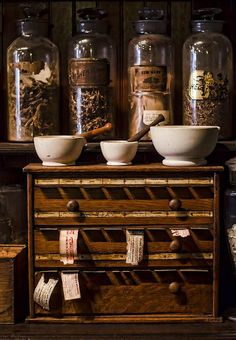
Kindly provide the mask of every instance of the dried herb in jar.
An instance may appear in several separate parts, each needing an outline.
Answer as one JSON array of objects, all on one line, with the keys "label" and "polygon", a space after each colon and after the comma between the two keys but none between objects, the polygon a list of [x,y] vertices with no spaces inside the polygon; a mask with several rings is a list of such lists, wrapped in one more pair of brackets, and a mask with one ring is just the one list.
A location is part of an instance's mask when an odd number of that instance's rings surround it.
[{"label": "dried herb in jar", "polygon": [[48,23],[40,18],[46,13],[46,8],[45,4],[39,2],[35,3],[22,3],[18,5],[23,11],[25,18],[17,21],[17,26],[18,36],[10,45],[7,50],[7,83],[8,105],[8,140],[21,142],[32,141],[34,136],[41,135],[54,134],[59,133],[59,54],[57,46],[46,37],[48,33]]},{"label": "dried herb in jar", "polygon": [[211,8],[200,8],[194,11],[193,10],[192,33],[185,41],[183,47],[183,123],[187,125],[209,125],[214,126],[216,125],[220,127],[219,135],[219,139],[228,139],[232,137],[232,87],[233,61],[232,46],[228,38],[222,33],[224,21],[218,18],[222,11],[220,8]]},{"label": "dried herb in jar", "polygon": [[58,131],[58,121],[57,117],[58,103],[58,93],[59,89],[56,75],[55,64],[49,65],[43,63],[35,62],[36,63],[19,62],[18,64],[9,64],[8,75],[8,139],[12,141],[32,141],[33,136],[40,135],[53,134]]},{"label": "dried herb in jar", "polygon": [[[112,43],[108,33],[109,26],[106,18],[107,14],[104,10],[96,8],[85,8],[78,11],[79,15],[79,19],[77,25],[77,35],[73,36],[69,43],[68,78],[69,76],[69,97],[70,119],[70,132],[74,134],[87,132],[90,130],[102,127],[107,123],[113,123],[113,90],[112,85],[114,80],[112,77],[114,69],[113,60],[114,56]],[[99,135],[98,139],[104,139],[105,136]],[[110,133],[106,136],[110,138],[112,133]]]},{"label": "dried herb in jar", "polygon": [[227,77],[223,77],[222,73],[218,73],[215,78],[212,72],[201,71],[198,70],[193,72],[190,78],[189,86],[184,89],[183,107],[184,109],[184,125],[200,125],[221,126],[220,135],[225,136],[230,136],[231,132],[231,125],[228,123],[230,119],[230,112],[226,109],[230,106],[229,100],[230,100]]},{"label": "dried herb in jar", "polygon": [[110,93],[110,89],[106,87],[97,87],[93,88],[79,87],[74,87],[70,89],[70,109],[71,115],[70,120],[71,132],[72,134],[84,132],[104,126],[107,122],[111,122],[112,117],[111,117],[109,109],[110,105],[109,101]]}]

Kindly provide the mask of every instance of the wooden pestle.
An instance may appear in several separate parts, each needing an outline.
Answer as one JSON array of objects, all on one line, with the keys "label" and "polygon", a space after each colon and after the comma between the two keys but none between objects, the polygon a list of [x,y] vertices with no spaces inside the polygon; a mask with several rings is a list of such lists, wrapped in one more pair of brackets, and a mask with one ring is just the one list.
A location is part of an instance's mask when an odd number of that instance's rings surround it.
[{"label": "wooden pestle", "polygon": [[137,141],[143,137],[150,129],[151,126],[154,126],[161,122],[165,120],[165,117],[161,114],[159,114],[155,120],[140,131],[133,136],[128,139],[127,141],[130,142]]},{"label": "wooden pestle", "polygon": [[112,124],[110,123],[106,123],[103,127],[97,128],[93,130],[91,130],[87,132],[82,133],[78,136],[84,137],[85,139],[89,139],[100,134],[103,134],[104,133],[112,130]]}]

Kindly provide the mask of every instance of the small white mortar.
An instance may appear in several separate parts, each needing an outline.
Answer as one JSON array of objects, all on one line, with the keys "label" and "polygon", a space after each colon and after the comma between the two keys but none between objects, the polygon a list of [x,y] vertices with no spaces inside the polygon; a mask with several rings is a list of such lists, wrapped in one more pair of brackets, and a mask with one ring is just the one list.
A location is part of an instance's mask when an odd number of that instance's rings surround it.
[{"label": "small white mortar", "polygon": [[130,142],[122,140],[111,140],[107,141],[104,141],[100,142],[100,145],[102,153],[104,157],[107,161],[107,165],[128,165],[132,163],[132,161],[136,154],[138,146],[138,141]]}]

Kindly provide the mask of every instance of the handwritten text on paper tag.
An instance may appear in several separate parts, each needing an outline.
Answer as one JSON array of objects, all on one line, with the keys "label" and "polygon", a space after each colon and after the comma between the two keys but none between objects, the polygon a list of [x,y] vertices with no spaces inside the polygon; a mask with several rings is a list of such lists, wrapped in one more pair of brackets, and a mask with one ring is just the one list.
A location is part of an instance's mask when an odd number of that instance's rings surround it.
[{"label": "handwritten text on paper tag", "polygon": [[190,236],[190,233],[188,229],[186,228],[182,229],[171,229],[171,231],[172,235],[178,237],[178,236],[181,237],[185,238],[186,237]]},{"label": "handwritten text on paper tag", "polygon": [[61,275],[63,291],[65,300],[70,300],[77,299],[81,298],[80,287],[79,282],[78,273],[63,273],[62,271]]},{"label": "handwritten text on paper tag", "polygon": [[44,309],[48,310],[50,309],[49,306],[50,298],[55,287],[58,282],[58,279],[52,278],[48,278],[50,279],[46,282],[45,283],[45,278],[43,273],[34,291],[34,301],[38,304]]},{"label": "handwritten text on paper tag", "polygon": [[143,259],[144,238],[144,234],[142,230],[126,230],[127,251],[126,256],[126,262],[127,264],[138,265]]},{"label": "handwritten text on paper tag", "polygon": [[60,245],[60,261],[62,261],[65,265],[68,264],[73,264],[74,262],[74,258],[77,254],[77,244],[78,234],[78,230],[74,229],[71,230],[67,229],[61,229],[60,232],[59,247]]}]

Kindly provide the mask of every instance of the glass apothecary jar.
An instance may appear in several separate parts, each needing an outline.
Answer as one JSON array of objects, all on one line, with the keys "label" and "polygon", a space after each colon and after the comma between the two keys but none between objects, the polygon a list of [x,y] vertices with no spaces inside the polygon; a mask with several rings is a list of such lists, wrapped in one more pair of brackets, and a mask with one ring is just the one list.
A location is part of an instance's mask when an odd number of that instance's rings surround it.
[{"label": "glass apothecary jar", "polygon": [[230,41],[226,36],[222,34],[223,21],[214,19],[215,15],[219,14],[222,10],[215,8],[208,9],[200,9],[194,12],[201,18],[192,21],[192,29],[193,33],[185,42],[183,48],[183,123],[186,125],[216,125],[220,127],[219,139],[229,139],[232,135],[232,110],[231,106],[233,65],[232,62],[232,49]]},{"label": "glass apothecary jar", "polygon": [[[86,8],[78,11],[79,16],[79,20],[77,24],[77,34],[73,37],[69,43],[69,58],[68,62],[69,92],[70,124],[70,133],[74,134],[78,134],[102,127],[109,122],[113,124],[113,131],[109,133],[109,137],[113,134],[114,128],[113,90],[114,78],[114,49],[111,39],[108,34],[109,25],[106,18],[107,14],[104,10],[96,8]],[[100,136],[96,139],[104,138],[104,136]]]},{"label": "glass apothecary jar", "polygon": [[[128,50],[128,67],[129,89],[129,135],[132,136],[154,120],[160,113],[164,115],[165,120],[162,124],[173,124],[173,91],[174,69],[174,48],[171,38],[166,35],[167,27],[167,23],[162,10],[147,8],[146,7],[139,11],[139,19],[134,24],[134,28],[137,34],[129,43]],[[147,134],[142,139],[150,140],[150,136]]]},{"label": "glass apothecary jar", "polygon": [[46,36],[48,27],[48,23],[40,20],[40,14],[43,10],[40,4],[34,4],[34,7],[22,7],[27,18],[17,21],[17,26],[19,37],[14,40],[8,48],[7,53],[7,84],[8,106],[8,141],[27,142],[33,141],[33,137],[39,135],[58,134],[59,122],[59,57],[58,48]]}]

